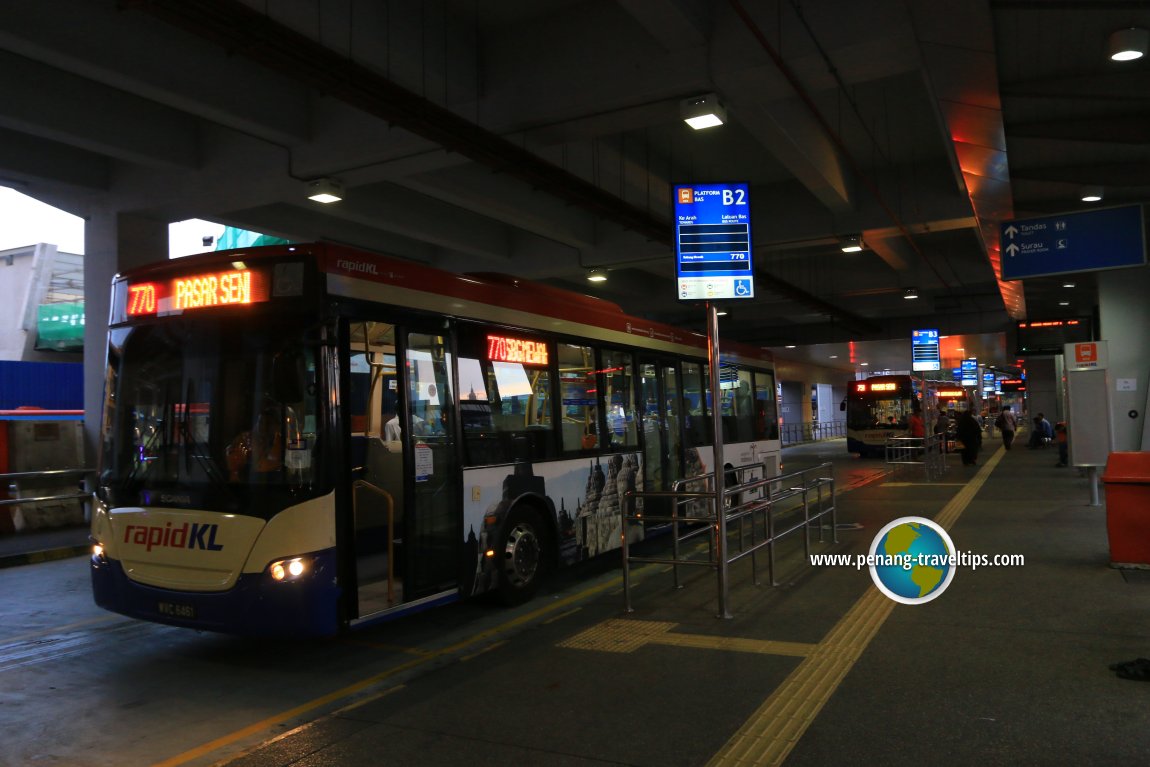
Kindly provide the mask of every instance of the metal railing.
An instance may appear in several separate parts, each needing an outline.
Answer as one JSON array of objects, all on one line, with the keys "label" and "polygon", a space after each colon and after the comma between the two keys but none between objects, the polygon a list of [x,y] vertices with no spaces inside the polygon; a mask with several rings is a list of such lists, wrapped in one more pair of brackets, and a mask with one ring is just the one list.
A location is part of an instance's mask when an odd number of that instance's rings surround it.
[{"label": "metal railing", "polygon": [[[763,469],[762,464],[751,464],[727,470],[726,475],[735,474],[736,482],[728,482],[723,494],[724,503],[716,510],[712,474],[676,481],[670,491],[627,491],[622,511],[624,532],[633,523],[670,523],[672,540],[670,557],[632,555],[627,534],[623,535],[623,577],[625,610],[632,613],[630,568],[632,563],[654,563],[671,565],[675,587],[680,589],[679,565],[710,567],[717,573],[720,617],[729,618],[729,566],[745,557],[751,559],[753,583],[759,585],[757,552],[767,549],[768,576],[772,586],[777,585],[775,578],[775,545],[781,539],[801,530],[804,534],[804,552],[809,563],[811,527],[818,526],[820,543],[825,535],[824,517],[829,516],[833,542],[837,543],[835,482],[830,462],[804,470],[770,478],[755,478],[754,473]],[[697,558],[702,548],[696,547],[684,554],[684,542],[706,536],[706,558]],[[651,514],[648,501],[668,498],[669,514]],[[782,504],[796,498],[796,503]]]},{"label": "metal railing", "polygon": [[[19,493],[19,487],[14,480],[27,479],[33,478],[38,479],[71,476],[79,476],[84,477],[95,473],[94,469],[79,468],[75,469],[66,469],[8,473],[0,473],[0,481],[8,481],[8,493]],[[93,494],[89,491],[70,494],[0,500],[0,506],[7,506],[38,502],[78,499],[89,499]]]},{"label": "metal railing", "polygon": [[842,437],[846,437],[846,420],[822,422],[818,421],[784,424],[780,425],[780,438],[783,446],[809,442],[813,442]]},{"label": "metal railing", "polygon": [[894,436],[888,438],[885,447],[885,463],[892,466],[922,466],[927,481],[932,481],[941,477],[947,469],[947,457],[950,448],[947,435],[943,433],[937,433],[924,437]]}]

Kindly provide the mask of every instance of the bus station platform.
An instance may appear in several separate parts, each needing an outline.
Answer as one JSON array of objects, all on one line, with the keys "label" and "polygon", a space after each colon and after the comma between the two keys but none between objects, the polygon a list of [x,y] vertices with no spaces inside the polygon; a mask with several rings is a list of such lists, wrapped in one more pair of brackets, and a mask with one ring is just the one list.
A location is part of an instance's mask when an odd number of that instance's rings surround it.
[{"label": "bus station platform", "polygon": [[[842,439],[785,448],[784,472],[831,463],[837,485],[837,544],[828,530],[811,536],[811,554],[865,555],[882,527],[906,515],[929,518],[947,530],[958,553],[1023,557],[1010,566],[958,567],[946,591],[925,604],[899,604],[877,590],[866,568],[806,560],[800,533],[780,543],[774,587],[759,562],[760,586],[752,582],[750,561],[732,564],[728,618],[718,618],[716,577],[706,568],[687,569],[678,590],[666,565],[635,565],[630,613],[625,612],[619,556],[559,572],[538,597],[514,610],[466,601],[320,642],[256,642],[142,623],[96,611],[84,591],[83,560],[48,562],[78,552],[87,531],[69,530],[0,538],[2,561],[37,565],[0,570],[4,589],[25,589],[31,618],[18,627],[0,658],[12,694],[27,689],[24,705],[7,710],[12,732],[0,765],[48,761],[56,764],[275,767],[516,764],[547,765],[968,765],[1144,765],[1150,753],[1150,683],[1122,677],[1111,665],[1150,657],[1150,571],[1111,568],[1104,506],[1091,506],[1088,481],[1073,468],[1056,468],[1057,451],[986,441],[977,466],[964,467],[955,455],[942,479],[928,483],[914,466],[892,471],[881,462],[848,456]],[[35,733],[63,720],[75,723],[72,735],[58,740]],[[55,665],[27,665],[55,646]],[[71,626],[31,634],[34,625],[73,622]],[[48,617],[72,596],[85,604]],[[106,654],[109,640],[133,652]],[[62,581],[36,583],[55,571]],[[69,689],[63,696],[31,691]]]},{"label": "bus station platform", "polygon": [[[1150,685],[1118,677],[1110,665],[1150,655],[1150,572],[1110,568],[1104,506],[1091,506],[1088,481],[1072,468],[1056,468],[1056,451],[1016,445],[1011,452],[988,440],[976,467],[963,467],[956,456],[942,480],[928,483],[906,470],[844,488],[838,499],[839,544],[813,544],[812,553],[864,554],[883,525],[902,516],[925,516],[946,527],[958,552],[1024,556],[1024,564],[958,569],[947,591],[926,604],[900,605],[878,591],[864,568],[807,564],[797,549],[781,559],[780,586],[753,585],[748,562],[732,567],[731,619],[717,618],[715,576],[701,570],[676,591],[665,568],[650,566],[637,572],[632,614],[624,613],[617,569],[584,581],[568,583],[528,604],[514,617],[515,632],[482,634],[429,673],[382,676],[359,699],[222,763],[242,767],[378,764],[715,765],[941,764],[954,765],[1141,764],[1150,755]],[[787,467],[817,461],[819,450],[845,451],[841,440],[787,449]],[[842,454],[834,463],[847,473],[857,469]]]}]

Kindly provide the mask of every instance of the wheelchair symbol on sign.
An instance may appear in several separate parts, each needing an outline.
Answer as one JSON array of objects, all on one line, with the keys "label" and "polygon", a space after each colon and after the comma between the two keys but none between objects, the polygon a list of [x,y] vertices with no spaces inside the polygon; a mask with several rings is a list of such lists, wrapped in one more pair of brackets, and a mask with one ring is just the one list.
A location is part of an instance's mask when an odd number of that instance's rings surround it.
[{"label": "wheelchair symbol on sign", "polygon": [[750,294],[750,288],[747,282],[741,280],[736,282],[734,291],[736,296],[746,296]]}]

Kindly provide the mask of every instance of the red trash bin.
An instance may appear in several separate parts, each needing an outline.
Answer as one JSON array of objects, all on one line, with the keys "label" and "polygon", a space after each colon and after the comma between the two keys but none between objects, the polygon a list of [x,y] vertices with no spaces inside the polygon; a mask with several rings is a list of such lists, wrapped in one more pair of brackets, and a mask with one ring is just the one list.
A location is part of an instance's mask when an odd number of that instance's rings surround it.
[{"label": "red trash bin", "polygon": [[1112,566],[1150,566],[1150,452],[1114,452],[1109,455],[1105,471],[1101,479],[1105,486],[1107,525],[1111,562]]}]

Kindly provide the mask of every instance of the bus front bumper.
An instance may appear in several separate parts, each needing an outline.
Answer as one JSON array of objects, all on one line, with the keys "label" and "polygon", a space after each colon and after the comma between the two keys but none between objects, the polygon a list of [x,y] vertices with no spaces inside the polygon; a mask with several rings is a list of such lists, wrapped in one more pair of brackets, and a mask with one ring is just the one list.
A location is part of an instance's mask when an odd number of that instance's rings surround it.
[{"label": "bus front bumper", "polygon": [[291,582],[275,582],[267,572],[243,574],[232,588],[221,592],[190,592],[159,588],[138,583],[128,577],[119,561],[96,556],[91,557],[90,568],[95,603],[102,608],[131,617],[176,626],[245,636],[294,638],[331,636],[337,634],[341,627],[338,608],[340,589],[336,583],[335,550],[314,553],[314,566],[307,576]]}]

